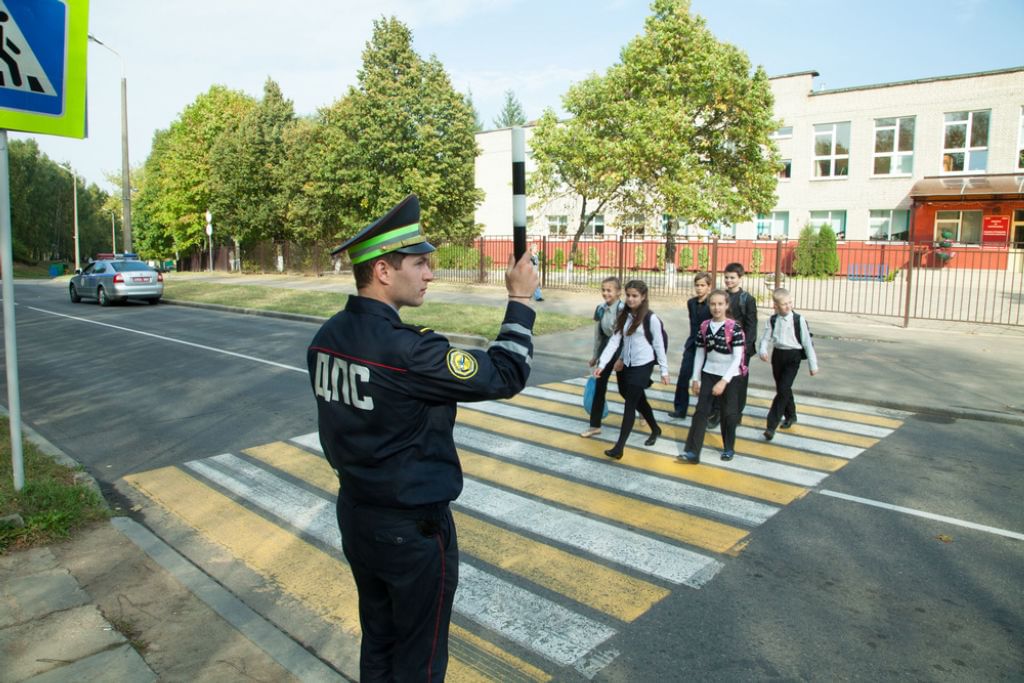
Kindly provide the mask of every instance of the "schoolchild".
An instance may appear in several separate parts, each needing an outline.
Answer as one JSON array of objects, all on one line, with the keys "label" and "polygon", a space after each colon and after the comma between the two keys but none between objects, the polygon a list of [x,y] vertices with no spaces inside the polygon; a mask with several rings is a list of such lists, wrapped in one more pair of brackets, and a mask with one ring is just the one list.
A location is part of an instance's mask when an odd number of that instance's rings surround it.
[{"label": "schoolchild", "polygon": [[[591,369],[596,366],[601,355],[613,334],[617,317],[625,306],[621,300],[621,281],[615,276],[604,279],[601,284],[602,303],[597,306],[594,313],[594,344],[592,356],[589,362]],[[617,351],[597,379],[590,414],[589,428],[579,435],[585,439],[600,434],[602,417],[604,412],[607,388],[611,367],[620,355]]]},{"label": "schoolchild", "polygon": [[[743,330],[745,342],[745,354],[744,363],[748,364],[756,352],[757,324],[757,306],[755,298],[743,289],[741,285],[745,272],[742,264],[735,262],[727,265],[724,270],[723,281],[729,297],[729,317],[736,321]],[[748,375],[743,375],[736,378],[737,384],[736,388],[738,397],[737,412],[740,423],[747,403]]]},{"label": "schoolchild", "polygon": [[693,367],[696,351],[696,339],[701,323],[711,317],[707,302],[707,298],[712,288],[712,279],[710,274],[706,272],[699,272],[694,277],[694,287],[695,295],[687,301],[687,308],[689,316],[690,330],[684,345],[680,372],[678,378],[673,403],[674,410],[668,414],[670,418],[676,418],[681,419],[687,416],[689,401],[689,388],[688,381],[693,371]]},{"label": "schoolchild", "polygon": [[617,317],[614,332],[594,368],[594,374],[598,377],[608,373],[608,366],[615,353],[620,352],[620,358],[614,362],[619,392],[626,401],[618,439],[612,448],[605,451],[605,455],[615,459],[622,459],[624,446],[633,428],[637,410],[643,415],[651,429],[651,434],[644,444],[648,446],[654,445],[661,433],[652,409],[645,395],[645,389],[652,384],[651,374],[655,361],[659,365],[663,384],[668,384],[669,376],[665,348],[666,337],[661,319],[650,310],[647,285],[642,280],[631,280],[625,286],[625,306]]},{"label": "schoolchild", "polygon": [[776,387],[776,393],[768,413],[764,438],[769,441],[773,439],[777,428],[788,429],[798,421],[792,386],[803,358],[807,358],[811,377],[820,372],[810,332],[805,318],[794,311],[792,297],[789,291],[781,287],[773,291],[773,301],[776,314],[771,316],[766,323],[759,347],[759,357],[767,363],[771,347],[771,364]]},{"label": "schoolchild", "polygon": [[684,452],[676,458],[681,462],[699,464],[709,415],[712,409],[712,399],[716,397],[720,405],[723,448],[720,459],[728,461],[734,457],[735,434],[738,421],[738,378],[742,376],[745,369],[744,355],[745,339],[744,332],[739,323],[728,317],[729,299],[727,291],[716,289],[707,298],[712,318],[702,324],[697,336],[697,347],[691,383],[692,392],[698,396],[697,406],[688,434]]}]

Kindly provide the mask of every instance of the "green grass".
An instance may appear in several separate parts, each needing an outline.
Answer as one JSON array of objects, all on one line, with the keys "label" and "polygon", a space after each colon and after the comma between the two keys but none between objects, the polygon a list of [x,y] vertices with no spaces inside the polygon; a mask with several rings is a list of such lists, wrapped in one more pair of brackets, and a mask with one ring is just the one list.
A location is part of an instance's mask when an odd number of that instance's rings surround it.
[{"label": "green grass", "polygon": [[[165,297],[169,299],[216,304],[235,307],[293,313],[324,317],[329,317],[344,307],[347,295],[335,292],[319,292],[255,285],[226,285],[213,283],[169,281],[165,283]],[[479,335],[488,338],[496,336],[504,315],[504,307],[464,304],[428,303],[416,308],[404,308],[401,315],[404,322],[433,329],[441,332]],[[585,317],[538,311],[534,331],[537,335],[567,331],[591,324],[590,318]]]},{"label": "green grass", "polygon": [[13,262],[13,269],[15,278],[36,279],[50,279],[48,263],[43,264],[29,265],[19,262]]},{"label": "green grass", "polygon": [[0,422],[0,510],[0,517],[18,512],[24,520],[25,526],[20,528],[0,523],[0,554],[47,543],[68,537],[77,529],[108,517],[109,513],[100,497],[92,489],[74,482],[75,470],[60,465],[41,452],[32,443],[24,442],[23,455],[25,470],[25,485],[20,492],[15,492],[14,487],[8,418],[2,418]]}]

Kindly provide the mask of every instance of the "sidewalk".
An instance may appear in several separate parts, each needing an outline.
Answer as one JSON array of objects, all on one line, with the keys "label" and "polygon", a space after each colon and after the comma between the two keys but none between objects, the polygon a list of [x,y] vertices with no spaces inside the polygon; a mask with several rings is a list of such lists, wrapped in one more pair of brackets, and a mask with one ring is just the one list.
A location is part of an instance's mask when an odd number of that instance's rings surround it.
[{"label": "sidewalk", "polygon": [[[903,328],[901,319],[810,311],[805,313],[814,335],[821,371],[814,379],[802,373],[795,385],[796,393],[852,401],[951,418],[962,417],[1024,424],[1024,393],[1018,379],[1024,367],[1024,327],[1017,327],[911,319],[909,328]],[[310,277],[279,275],[180,274],[172,276],[199,281],[356,293],[350,274]],[[592,349],[592,327],[588,325],[574,331],[536,337],[536,353],[579,363],[579,374],[584,374]],[[428,301],[502,306],[506,295],[502,287],[433,283],[427,295]],[[673,380],[678,372],[682,345],[689,330],[684,301],[680,298],[664,302],[654,298],[651,305],[666,321],[671,345],[669,358]],[[600,301],[599,294],[550,289],[545,291],[545,301],[536,304],[537,312],[552,311],[589,318]],[[751,365],[751,386],[773,389],[770,366],[755,359]],[[760,325],[773,312],[768,307],[759,309]]]}]

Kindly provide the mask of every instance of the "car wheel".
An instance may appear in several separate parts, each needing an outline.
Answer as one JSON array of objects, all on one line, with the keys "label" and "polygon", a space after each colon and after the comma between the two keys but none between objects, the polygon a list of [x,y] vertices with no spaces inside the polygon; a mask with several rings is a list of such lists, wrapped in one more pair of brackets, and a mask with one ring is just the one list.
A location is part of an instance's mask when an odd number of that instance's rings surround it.
[{"label": "car wheel", "polygon": [[99,287],[97,291],[97,295],[98,301],[101,306],[110,306],[112,302],[111,301],[105,291],[103,287]]},{"label": "car wheel", "polygon": [[160,300],[159,296],[158,298],[154,298],[148,299],[148,304],[153,305],[159,304]]},{"label": "car wheel", "polygon": [[72,283],[69,287],[69,291],[70,299],[71,303],[77,303],[81,302],[81,298],[78,293],[74,284]]}]

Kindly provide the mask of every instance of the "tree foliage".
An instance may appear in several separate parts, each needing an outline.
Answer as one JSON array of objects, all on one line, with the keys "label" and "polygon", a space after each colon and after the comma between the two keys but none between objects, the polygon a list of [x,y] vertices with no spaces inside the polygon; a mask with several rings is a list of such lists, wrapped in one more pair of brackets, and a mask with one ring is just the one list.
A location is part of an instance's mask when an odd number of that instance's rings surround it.
[{"label": "tree foliage", "polygon": [[9,174],[11,207],[12,255],[15,260],[30,263],[51,259],[74,262],[74,199],[77,192],[80,256],[83,261],[93,254],[111,250],[109,216],[104,207],[110,195],[93,184],[87,186],[80,178],[74,186],[71,170],[60,166],[40,151],[36,140],[29,139],[9,141]]},{"label": "tree foliage", "polygon": [[241,92],[216,84],[189,105],[167,129],[155,132],[152,150],[144,166],[143,180],[138,199],[138,217],[133,216],[141,245],[154,252],[151,256],[167,256],[206,242],[205,212],[213,206],[222,187],[215,180],[212,161],[213,151],[222,136],[238,128],[242,120],[256,105],[255,99]]},{"label": "tree foliage", "polygon": [[504,128],[524,125],[527,121],[522,105],[512,90],[505,91],[505,98],[501,109],[498,115],[493,121],[496,128]]},{"label": "tree foliage", "polygon": [[264,86],[263,98],[236,121],[228,121],[225,129],[218,137],[211,151],[210,160],[212,187],[210,206],[221,232],[229,234],[240,242],[270,239],[285,240],[293,236],[287,219],[288,195],[281,190],[286,152],[285,136],[287,128],[296,120],[292,102],[284,98],[277,83],[268,78]]},{"label": "tree foliage", "polygon": [[344,98],[322,112],[327,146],[323,160],[328,168],[318,171],[336,190],[340,229],[338,237],[345,238],[382,214],[411,191],[419,195],[424,228],[429,236],[465,241],[479,234],[472,216],[483,195],[475,186],[474,169],[477,152],[474,116],[464,97],[453,88],[443,66],[434,56],[424,61],[412,48],[410,30],[395,18],[375,20],[373,35],[364,52],[357,83]]}]

